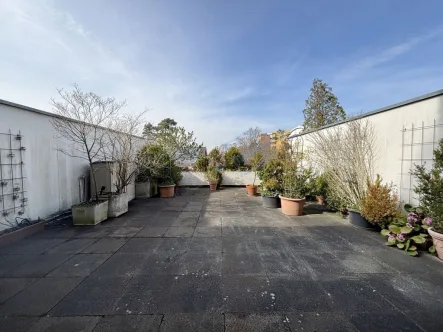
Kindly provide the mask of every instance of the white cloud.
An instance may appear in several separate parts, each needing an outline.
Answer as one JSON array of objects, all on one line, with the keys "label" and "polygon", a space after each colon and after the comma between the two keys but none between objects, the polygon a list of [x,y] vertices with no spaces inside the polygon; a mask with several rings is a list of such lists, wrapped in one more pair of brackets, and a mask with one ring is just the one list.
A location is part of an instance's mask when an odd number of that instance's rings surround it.
[{"label": "white cloud", "polygon": [[[85,90],[90,90],[103,95],[112,95],[120,99],[126,99],[128,104],[127,111],[138,111],[147,108],[151,110],[147,116],[149,121],[156,122],[166,117],[173,117],[182,125],[195,132],[198,138],[210,147],[229,141],[251,126],[260,125],[265,127],[270,125],[257,122],[253,117],[240,114],[233,115],[231,110],[223,106],[227,103],[233,103],[253,95],[255,91],[253,87],[244,85],[243,82],[221,82],[211,77],[199,76],[197,80],[186,62],[190,51],[185,45],[186,41],[182,33],[178,33],[177,46],[184,50],[179,54],[170,51],[169,46],[161,45],[161,36],[145,31],[144,41],[149,40],[160,47],[148,51],[149,59],[141,64],[132,60],[144,56],[139,47],[123,49],[118,43],[106,44],[106,36],[100,36],[94,33],[91,28],[83,26],[78,19],[68,12],[56,7],[57,3],[48,1],[19,1],[4,1],[0,8],[0,19],[2,26],[0,30],[0,43],[5,51],[0,52],[0,71],[4,79],[0,83],[1,98],[49,111],[49,99],[56,94],[56,87],[69,88],[73,83],[77,83]],[[108,33],[117,37],[118,27]]]}]

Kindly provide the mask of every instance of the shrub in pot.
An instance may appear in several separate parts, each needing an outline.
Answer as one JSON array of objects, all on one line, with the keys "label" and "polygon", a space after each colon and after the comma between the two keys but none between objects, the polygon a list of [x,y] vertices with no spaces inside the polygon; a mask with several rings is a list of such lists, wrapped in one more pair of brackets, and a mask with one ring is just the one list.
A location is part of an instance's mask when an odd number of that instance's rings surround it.
[{"label": "shrub in pot", "polygon": [[174,163],[172,163],[171,168],[171,176],[176,186],[178,186],[178,185],[180,181],[183,177],[182,173],[182,169]]},{"label": "shrub in pot", "polygon": [[435,249],[439,258],[443,260],[443,176],[443,138],[433,152],[434,156],[434,163],[431,170],[426,169],[424,164],[423,166],[416,165],[414,170],[411,171],[412,175],[417,179],[417,184],[414,188],[415,193],[419,194],[420,200],[420,205],[423,209],[425,215],[432,221],[431,226],[428,230],[430,236],[432,237]]},{"label": "shrub in pot", "polygon": [[207,169],[206,173],[205,171],[205,178],[208,182],[210,186],[210,190],[212,191],[216,191],[217,190],[217,186],[221,183],[222,177],[221,172],[214,166],[210,166]]},{"label": "shrub in pot", "polygon": [[249,196],[253,196],[257,195],[258,187],[255,183],[257,175],[257,173],[263,166],[264,162],[264,158],[263,154],[259,153],[255,153],[250,162],[252,171],[254,172],[254,179],[253,184],[248,184],[246,185],[247,193]]},{"label": "shrub in pot", "polygon": [[274,178],[269,178],[269,179],[261,183],[262,188],[261,193],[262,198],[263,206],[269,208],[278,208],[282,205],[280,205],[280,200],[279,195],[281,192],[281,184]]},{"label": "shrub in pot", "polygon": [[285,215],[294,216],[302,216],[306,196],[310,193],[311,183],[313,180],[312,175],[312,171],[310,168],[299,170],[295,163],[290,162],[284,167],[283,180],[283,194],[280,195],[282,211]]},{"label": "shrub in pot", "polygon": [[325,203],[326,194],[328,187],[327,182],[325,176],[322,174],[315,178],[313,185],[314,186],[313,193],[316,197],[317,201],[318,204],[325,205],[326,201]]},{"label": "shrub in pot", "polygon": [[158,179],[158,186],[161,198],[169,198],[174,197],[175,189],[175,183],[172,177],[166,176],[163,177]]},{"label": "shrub in pot", "polygon": [[392,220],[400,216],[400,212],[397,205],[399,204],[397,195],[392,190],[392,186],[385,184],[383,186],[381,176],[377,174],[375,181],[372,184],[368,179],[365,197],[361,200],[360,209],[361,216],[367,220],[371,225],[377,225],[383,229]]}]

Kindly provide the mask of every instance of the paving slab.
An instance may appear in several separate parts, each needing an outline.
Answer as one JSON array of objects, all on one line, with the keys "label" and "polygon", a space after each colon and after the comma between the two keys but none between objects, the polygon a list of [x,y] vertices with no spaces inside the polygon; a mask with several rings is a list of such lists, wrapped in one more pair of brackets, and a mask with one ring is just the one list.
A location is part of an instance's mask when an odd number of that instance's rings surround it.
[{"label": "paving slab", "polygon": [[83,250],[82,253],[91,254],[112,254],[114,253],[122,247],[129,239],[130,238],[114,238],[106,237],[98,240]]},{"label": "paving slab", "polygon": [[66,241],[55,247],[51,249],[46,252],[48,254],[74,254],[78,253],[82,251],[91,245],[97,240],[94,239],[70,239]]},{"label": "paving slab", "polygon": [[123,331],[128,332],[157,332],[159,328],[162,321],[162,315],[129,315],[125,316],[106,316],[102,318],[93,331],[96,332],[119,332]]},{"label": "paving slab", "polygon": [[8,300],[0,306],[0,315],[9,316],[40,316],[44,315],[56,305],[61,300],[75,288],[83,279],[81,278],[42,278],[32,284]]},{"label": "paving slab", "polygon": [[266,332],[285,331],[289,332],[291,331],[284,315],[278,314],[257,314],[243,313],[231,314],[229,313],[225,315],[226,324],[225,322],[225,332],[234,332],[238,331],[247,332]]},{"label": "paving slab", "polygon": [[163,237],[166,232],[169,228],[170,227],[151,226],[145,226],[140,232],[136,234],[136,237]]},{"label": "paving slab", "polygon": [[93,272],[104,262],[112,255],[108,254],[78,254],[64,263],[47,275],[47,277],[84,277],[89,276]]},{"label": "paving slab", "polygon": [[310,331],[349,332],[357,332],[357,329],[352,324],[347,316],[342,313],[333,312],[302,312],[300,313],[290,313],[286,315],[286,319],[291,329],[291,332],[300,331]]},{"label": "paving slab", "polygon": [[0,327],[2,331],[9,332],[9,331],[13,332],[17,332],[28,331],[28,330],[38,319],[38,317],[0,317]]},{"label": "paving slab", "polygon": [[36,280],[37,279],[31,278],[1,278],[0,281],[0,303],[2,303],[22,290],[30,284]]},{"label": "paving slab", "polygon": [[168,229],[169,230],[165,233],[164,237],[192,237],[195,227],[172,227]]},{"label": "paving slab", "polygon": [[222,314],[214,314],[188,313],[186,314],[166,314],[163,319],[160,330],[160,332],[173,332],[177,331],[188,332],[224,332],[224,318]]},{"label": "paving slab", "polygon": [[126,226],[118,228],[117,229],[113,231],[108,235],[111,237],[122,237],[126,238],[127,237],[132,237],[136,235],[142,228],[143,227],[133,227]]},{"label": "paving slab", "polygon": [[100,317],[41,317],[38,322],[34,324],[28,332],[57,332],[61,331],[66,332],[92,332],[100,319]]},{"label": "paving slab", "polygon": [[16,268],[11,270],[4,274],[5,276],[14,277],[43,277],[74,256],[73,254],[49,254],[47,255],[36,255],[30,260]]}]

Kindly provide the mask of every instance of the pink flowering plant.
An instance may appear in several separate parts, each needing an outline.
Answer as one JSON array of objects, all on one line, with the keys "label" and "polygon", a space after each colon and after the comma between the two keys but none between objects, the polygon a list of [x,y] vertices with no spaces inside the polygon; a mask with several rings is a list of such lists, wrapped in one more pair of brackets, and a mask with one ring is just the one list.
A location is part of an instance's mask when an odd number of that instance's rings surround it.
[{"label": "pink flowering plant", "polygon": [[[387,240],[386,245],[390,246],[394,246],[405,251],[410,256],[418,256],[417,245],[419,244],[423,244],[427,243],[428,239],[427,229],[432,226],[432,219],[429,217],[424,215],[422,207],[413,207],[407,204],[404,207],[408,215],[396,219],[390,223],[387,229],[381,230],[381,235],[387,236]],[[431,246],[428,250],[432,253],[436,252],[434,246]]]}]

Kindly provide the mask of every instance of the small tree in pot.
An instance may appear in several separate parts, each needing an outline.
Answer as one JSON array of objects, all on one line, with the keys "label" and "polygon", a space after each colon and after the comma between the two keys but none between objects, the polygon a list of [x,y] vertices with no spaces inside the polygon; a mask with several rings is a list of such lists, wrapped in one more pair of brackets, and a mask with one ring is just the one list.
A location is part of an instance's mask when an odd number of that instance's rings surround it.
[{"label": "small tree in pot", "polygon": [[98,189],[93,163],[103,158],[103,145],[109,132],[108,128],[112,127],[112,121],[118,113],[122,107],[126,105],[125,101],[118,102],[113,98],[103,98],[92,92],[83,92],[76,84],[70,93],[61,89],[58,90],[59,100],[53,99],[51,101],[55,115],[51,120],[52,125],[59,137],[66,141],[66,145],[56,148],[61,152],[68,156],[83,159],[87,161],[91,170],[91,178],[94,190],[94,197],[88,202],[83,202],[72,207],[73,221],[75,225],[94,225],[106,219],[108,214],[108,202],[100,199],[100,192]]},{"label": "small tree in pot", "polygon": [[264,163],[264,159],[263,155],[259,152],[257,152],[252,158],[250,162],[250,164],[251,168],[254,173],[254,177],[253,184],[248,184],[246,185],[247,193],[249,196],[253,196],[257,195],[258,187],[255,183],[257,175],[257,172],[263,167]]},{"label": "small tree in pot", "polygon": [[416,177],[418,184],[414,187],[414,191],[419,195],[421,207],[424,209],[424,214],[428,216],[429,225],[431,226],[428,231],[433,240],[435,249],[439,258],[443,260],[443,175],[443,139],[439,141],[438,147],[434,151],[434,163],[431,170],[427,170],[424,165],[422,166],[416,165],[414,170],[411,171],[412,175]]},{"label": "small tree in pot", "polygon": [[280,196],[282,209],[282,212],[287,215],[294,216],[302,216],[306,196],[309,195],[312,187],[313,173],[310,168],[300,170],[295,162],[287,162],[284,169],[283,178],[283,195]]},{"label": "small tree in pot", "polygon": [[222,179],[222,175],[220,171],[218,170],[216,166],[209,166],[206,172],[205,173],[205,178],[208,182],[210,186],[210,190],[212,191],[216,191],[217,190],[217,186],[221,183]]},{"label": "small tree in pot", "polygon": [[282,193],[284,163],[278,159],[271,159],[268,163],[264,165],[262,169],[257,172],[258,177],[262,182],[262,189],[261,194],[264,206],[269,207],[273,207],[275,208],[280,206],[280,198],[277,196]]}]

